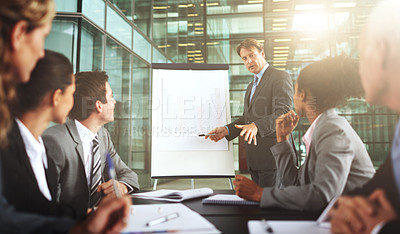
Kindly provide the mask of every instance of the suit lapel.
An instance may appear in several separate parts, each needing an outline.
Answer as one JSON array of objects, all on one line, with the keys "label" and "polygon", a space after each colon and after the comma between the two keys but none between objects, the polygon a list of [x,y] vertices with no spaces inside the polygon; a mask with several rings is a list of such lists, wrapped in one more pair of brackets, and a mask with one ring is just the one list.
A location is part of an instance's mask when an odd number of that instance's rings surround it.
[{"label": "suit lapel", "polygon": [[248,86],[245,94],[244,109],[244,113],[248,113],[247,112],[249,108],[249,99],[251,91],[251,90],[254,80],[251,82],[250,82]]},{"label": "suit lapel", "polygon": [[66,123],[66,126],[73,140],[76,144],[75,149],[79,156],[84,166],[85,164],[83,149],[82,142],[80,137],[75,123],[74,120],[70,119],[68,119]]},{"label": "suit lapel", "polygon": [[37,184],[36,178],[29,160],[29,158],[26,152],[25,146],[19,129],[18,125],[14,120],[14,123],[12,131],[12,138],[13,138],[12,142],[17,142],[15,151],[18,152],[16,156],[26,170],[28,174],[29,179],[33,182]]},{"label": "suit lapel", "polygon": [[104,182],[106,182],[102,172],[104,171],[105,163],[106,165],[105,160],[106,162],[105,156],[106,152],[105,147],[105,143],[104,145],[105,140],[104,137],[105,137],[102,130],[103,130],[103,128],[102,126],[98,132],[99,144],[99,148],[101,163],[101,176]]},{"label": "suit lapel", "polygon": [[[271,65],[270,64],[264,73],[258,85],[257,86],[252,98],[252,100],[250,104],[248,109],[250,109],[253,105],[257,97],[267,82],[271,74],[273,69]],[[253,84],[253,83],[254,82],[250,83]]]},{"label": "suit lapel", "polygon": [[52,160],[48,156],[47,161],[48,159],[48,169],[45,169],[45,173],[48,186],[53,202],[57,200],[57,188],[56,171],[55,166]]}]

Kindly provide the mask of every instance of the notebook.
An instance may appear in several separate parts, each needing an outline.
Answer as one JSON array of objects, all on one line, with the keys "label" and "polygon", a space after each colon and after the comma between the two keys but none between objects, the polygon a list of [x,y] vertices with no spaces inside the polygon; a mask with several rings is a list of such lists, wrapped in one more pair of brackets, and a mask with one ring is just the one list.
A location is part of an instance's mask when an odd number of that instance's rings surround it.
[{"label": "notebook", "polygon": [[131,194],[133,195],[130,196],[137,198],[148,199],[165,201],[174,202],[181,202],[185,200],[201,197],[209,196],[209,195],[213,194],[213,190],[209,188],[197,188],[199,189],[177,190],[165,190],[165,189],[148,192]]},{"label": "notebook", "polygon": [[231,205],[250,205],[259,206],[259,202],[251,201],[243,199],[236,195],[220,194],[218,194],[204,199],[202,200],[202,204],[212,204]]}]

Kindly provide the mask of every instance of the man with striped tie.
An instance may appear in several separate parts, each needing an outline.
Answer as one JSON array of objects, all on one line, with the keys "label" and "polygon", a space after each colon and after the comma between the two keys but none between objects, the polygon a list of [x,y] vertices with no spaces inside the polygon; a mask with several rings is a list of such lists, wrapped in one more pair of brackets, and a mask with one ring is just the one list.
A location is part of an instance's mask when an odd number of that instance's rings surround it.
[{"label": "man with striped tie", "polygon": [[137,174],[128,168],[126,164],[121,160],[113,145],[110,135],[103,125],[114,120],[114,110],[116,102],[113,97],[112,90],[108,82],[108,75],[104,72],[96,71],[94,72],[80,72],[75,75],[76,79],[76,90],[74,96],[74,106],[69,115],[69,118],[65,124],[54,126],[46,130],[43,136],[44,143],[46,147],[48,156],[52,158],[56,165],[58,176],[58,193],[60,203],[70,206],[74,209],[78,218],[84,217],[88,209],[97,205],[102,196],[114,196],[114,191],[112,183],[108,175],[105,156],[109,153],[114,163],[118,180],[117,184],[121,194],[133,193],[139,189],[138,178]]}]

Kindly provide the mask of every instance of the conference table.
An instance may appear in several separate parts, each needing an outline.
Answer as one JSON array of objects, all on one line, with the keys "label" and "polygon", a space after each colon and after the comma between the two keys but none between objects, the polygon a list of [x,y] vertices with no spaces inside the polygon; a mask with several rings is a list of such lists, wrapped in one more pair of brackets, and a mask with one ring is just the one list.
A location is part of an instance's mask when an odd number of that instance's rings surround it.
[{"label": "conference table", "polygon": [[[196,212],[215,225],[215,227],[223,233],[231,234],[232,233],[241,233],[245,234],[248,233],[247,222],[250,220],[260,220],[264,218],[267,220],[316,220],[321,212],[306,212],[289,210],[274,208],[261,208],[257,206],[229,205],[203,205],[202,202],[203,197],[184,201],[182,203]],[[133,198],[133,204],[153,204],[168,203],[166,202],[136,198]],[[214,190],[214,194],[234,194],[234,191],[230,190]]]}]

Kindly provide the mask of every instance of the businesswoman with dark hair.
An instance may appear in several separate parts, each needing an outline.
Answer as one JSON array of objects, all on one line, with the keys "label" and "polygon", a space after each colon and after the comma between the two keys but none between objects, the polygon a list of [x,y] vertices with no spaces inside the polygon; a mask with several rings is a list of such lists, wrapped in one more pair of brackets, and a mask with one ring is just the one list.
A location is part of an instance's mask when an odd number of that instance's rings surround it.
[{"label": "businesswoman with dark hair", "polygon": [[[0,0],[0,96],[0,149],[7,150],[8,145],[7,137],[13,122],[12,111],[15,98],[15,84],[23,82],[27,82],[34,67],[38,60],[44,56],[44,44],[46,36],[50,33],[51,27],[51,22],[55,14],[54,4],[53,0]],[[129,211],[130,200],[126,198],[122,199],[111,199],[101,204],[97,210],[86,221],[75,225],[76,221],[65,218],[56,218],[24,212],[16,211],[14,207],[8,203],[3,194],[3,176],[1,162],[1,158],[8,156],[0,154],[0,233],[95,233],[120,230],[125,224],[122,219],[115,219],[115,213],[124,210],[126,216]],[[18,175],[16,171],[13,176]],[[112,218],[113,223],[109,223]]]},{"label": "businesswoman with dark hair", "polygon": [[[323,209],[331,199],[345,192],[361,186],[365,183],[374,175],[375,171],[372,163],[363,143],[346,119],[338,115],[334,109],[351,97],[358,97],[362,95],[362,86],[357,70],[357,65],[353,60],[341,56],[333,58],[328,58],[314,63],[306,67],[301,71],[295,86],[294,103],[297,115],[292,111],[279,117],[276,121],[276,129],[277,143],[271,150],[277,162],[278,172],[283,188],[261,188],[244,177],[238,175],[234,183],[236,192],[239,196],[251,200],[259,201],[261,207],[279,207],[289,209],[319,211]],[[288,140],[291,133],[299,121],[299,116],[307,118],[311,125],[303,137],[306,148],[307,156],[303,165],[298,169],[293,159],[295,154]]]},{"label": "businesswoman with dark hair", "polygon": [[75,217],[71,210],[66,207],[61,207],[57,201],[57,189],[56,178],[50,175],[56,175],[54,163],[46,156],[46,151],[42,140],[41,135],[48,126],[49,122],[64,123],[69,112],[73,105],[73,95],[75,88],[74,76],[72,66],[66,57],[56,52],[46,51],[45,57],[39,60],[31,75],[31,79],[25,84],[18,85],[16,90],[17,100],[14,106],[14,113],[16,117],[13,126],[9,135],[9,145],[6,150],[2,151],[3,189],[5,198],[18,210],[52,216],[66,216]]}]

